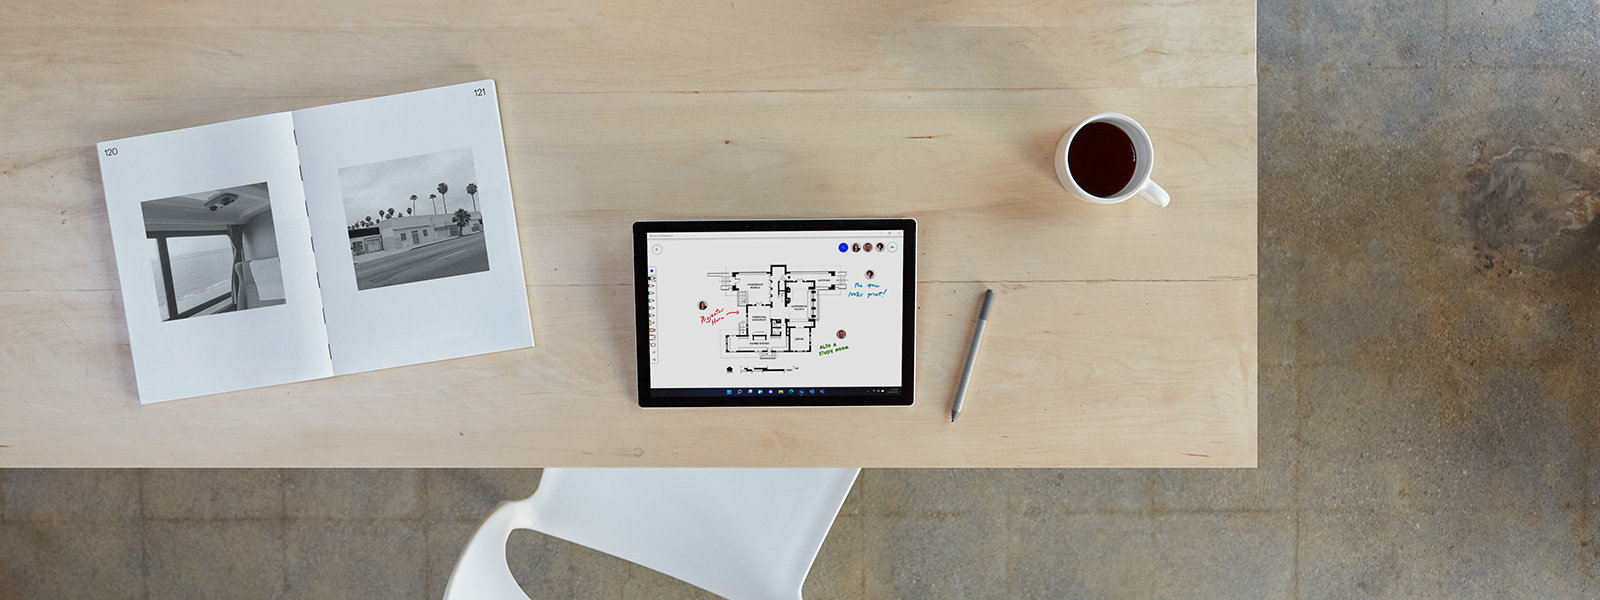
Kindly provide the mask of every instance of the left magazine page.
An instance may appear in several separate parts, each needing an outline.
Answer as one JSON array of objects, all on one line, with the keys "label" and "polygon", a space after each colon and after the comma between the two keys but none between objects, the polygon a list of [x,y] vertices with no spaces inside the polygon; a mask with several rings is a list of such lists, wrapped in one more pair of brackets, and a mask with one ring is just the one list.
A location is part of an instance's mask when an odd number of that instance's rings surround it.
[{"label": "left magazine page", "polygon": [[98,152],[139,395],[142,404],[330,376],[332,368],[291,115],[280,113],[100,143]]}]

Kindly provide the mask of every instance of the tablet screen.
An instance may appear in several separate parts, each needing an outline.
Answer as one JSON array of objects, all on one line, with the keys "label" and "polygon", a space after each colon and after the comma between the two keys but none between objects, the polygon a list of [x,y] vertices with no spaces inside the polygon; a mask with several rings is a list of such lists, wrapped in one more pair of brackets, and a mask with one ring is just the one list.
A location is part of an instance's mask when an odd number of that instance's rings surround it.
[{"label": "tablet screen", "polygon": [[719,397],[717,404],[839,404],[849,397],[900,396],[903,376],[905,311],[907,304],[906,241],[904,230],[752,231],[652,231],[644,234],[646,335],[649,388],[653,397]]}]

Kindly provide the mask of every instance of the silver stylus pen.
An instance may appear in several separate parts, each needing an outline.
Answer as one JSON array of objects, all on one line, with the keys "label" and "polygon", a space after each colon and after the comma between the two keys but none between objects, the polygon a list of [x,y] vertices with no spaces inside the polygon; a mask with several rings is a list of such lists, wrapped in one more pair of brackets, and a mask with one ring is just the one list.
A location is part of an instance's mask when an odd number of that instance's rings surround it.
[{"label": "silver stylus pen", "polygon": [[986,292],[973,335],[965,365],[951,410],[951,422],[955,421],[961,410],[973,369],[994,294],[991,288]]}]

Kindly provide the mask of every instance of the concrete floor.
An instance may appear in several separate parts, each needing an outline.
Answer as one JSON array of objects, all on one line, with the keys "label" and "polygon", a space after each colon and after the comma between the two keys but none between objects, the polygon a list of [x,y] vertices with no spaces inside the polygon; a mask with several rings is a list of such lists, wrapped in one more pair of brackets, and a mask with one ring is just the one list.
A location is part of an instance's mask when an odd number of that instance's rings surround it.
[{"label": "concrete floor", "polygon": [[[1415,2],[1267,0],[1260,7],[1260,469],[1226,471],[868,470],[858,480],[805,586],[811,598],[1600,598],[1600,516],[1595,487],[1600,477],[1600,392],[1593,375],[1600,350],[1600,225],[1600,10],[1595,0],[1424,0]],[[493,503],[534,490],[537,471],[54,471],[0,470],[0,598],[438,598],[456,554]],[[702,592],[661,575],[567,543],[524,532],[511,540],[512,563],[536,598],[705,598]]]}]

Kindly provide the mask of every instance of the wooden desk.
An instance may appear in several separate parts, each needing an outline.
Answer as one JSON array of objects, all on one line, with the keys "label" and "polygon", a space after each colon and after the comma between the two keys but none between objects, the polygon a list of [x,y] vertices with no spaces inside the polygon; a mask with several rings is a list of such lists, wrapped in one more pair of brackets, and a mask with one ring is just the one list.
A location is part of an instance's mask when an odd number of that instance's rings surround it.
[{"label": "wooden desk", "polygon": [[[1254,3],[1105,0],[1021,2],[795,2],[510,1],[494,3],[253,1],[129,3],[26,1],[8,4],[0,40],[0,375],[0,466],[1254,466],[1256,459],[1256,95]],[[498,79],[538,348],[149,406],[138,404],[93,143],[97,141],[482,78]],[[644,410],[635,407],[629,224],[639,218],[902,216],[921,221],[917,405],[907,408]],[[1138,201],[1104,207],[1073,200],[1057,185],[1050,161],[1058,137],[1088,114],[1111,109],[1140,119],[1157,144],[1155,176],[1174,198],[1166,210]],[[989,285],[998,295],[970,397],[959,423],[948,423],[949,404],[981,293]]]}]

